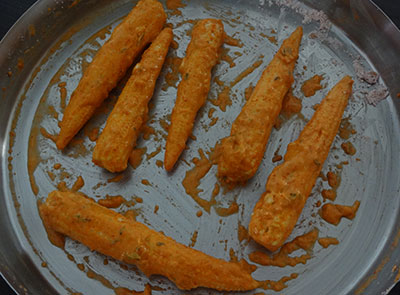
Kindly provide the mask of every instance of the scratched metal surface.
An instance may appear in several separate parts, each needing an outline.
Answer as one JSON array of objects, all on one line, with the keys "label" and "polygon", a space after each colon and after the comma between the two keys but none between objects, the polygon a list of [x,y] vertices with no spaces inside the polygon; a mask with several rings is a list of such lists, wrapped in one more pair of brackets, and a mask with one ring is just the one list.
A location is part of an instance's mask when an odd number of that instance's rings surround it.
[{"label": "scratched metal surface", "polygon": [[[198,115],[193,133],[197,139],[188,141],[188,148],[183,154],[176,169],[169,174],[155,164],[157,160],[164,160],[165,133],[160,123],[172,110],[177,89],[171,87],[164,91],[166,68],[162,71],[153,99],[149,125],[157,131],[147,140],[139,139],[138,146],[147,148],[147,155],[161,147],[161,152],[149,160],[144,159],[137,169],[127,168],[120,183],[107,183],[113,175],[91,163],[91,153],[94,145],[82,131],[79,135],[85,148],[75,146],[59,152],[52,141],[39,134],[37,138],[38,151],[42,160],[33,174],[40,192],[35,197],[30,184],[27,166],[29,137],[33,126],[43,127],[52,134],[58,133],[57,120],[47,111],[50,105],[61,115],[58,82],[66,81],[68,98],[82,75],[82,64],[90,62],[93,55],[106,39],[87,40],[105,27],[114,28],[135,4],[130,1],[91,1],[81,1],[75,6],[68,8],[72,1],[39,1],[15,26],[0,45],[1,87],[6,87],[0,100],[1,184],[0,268],[2,273],[19,293],[44,294],[79,292],[86,294],[109,294],[113,291],[103,283],[106,279],[112,286],[140,290],[148,282],[163,289],[152,294],[220,294],[214,290],[200,289],[190,292],[180,292],[167,279],[160,277],[147,278],[133,267],[128,268],[110,258],[106,266],[103,255],[89,251],[85,246],[67,239],[65,251],[50,245],[37,212],[37,200],[55,189],[64,172],[71,175],[64,180],[70,188],[80,174],[86,182],[81,191],[94,198],[119,194],[130,200],[137,196],[144,201],[135,205],[138,220],[188,246],[193,232],[198,231],[198,238],[194,248],[216,257],[228,259],[231,247],[240,260],[259,247],[253,242],[239,242],[237,230],[239,223],[247,227],[252,209],[263,191],[267,177],[275,165],[271,160],[278,147],[282,156],[289,142],[297,137],[305,122],[297,116],[283,123],[281,128],[272,132],[264,159],[256,175],[246,186],[217,196],[218,207],[228,207],[235,199],[239,206],[239,213],[226,217],[219,217],[213,209],[199,218],[195,215],[200,208],[186,193],[181,183],[187,171],[193,167],[191,160],[199,155],[198,150],[210,151],[220,139],[229,134],[230,126],[244,104],[244,89],[251,83],[255,84],[278,47],[259,34],[275,36],[280,44],[296,26],[303,25],[305,32],[296,69],[294,94],[302,98],[304,118],[311,118],[313,107],[344,74],[355,77],[354,94],[343,117],[349,117],[357,132],[349,139],[357,149],[356,156],[348,157],[339,146],[344,140],[336,138],[323,170],[327,172],[343,161],[350,161],[343,169],[336,203],[350,205],[357,199],[362,202],[354,221],[344,219],[336,228],[319,218],[316,202],[321,199],[320,190],[328,184],[319,179],[289,240],[316,227],[320,232],[320,237],[330,236],[338,238],[341,244],[324,249],[316,242],[311,261],[292,267],[259,267],[252,275],[259,280],[276,280],[297,272],[298,278],[287,283],[284,294],[351,294],[373,275],[376,269],[380,269],[362,294],[382,294],[394,284],[397,272],[391,271],[400,261],[396,240],[400,227],[398,215],[400,195],[399,150],[400,143],[399,114],[400,100],[394,96],[400,91],[396,82],[400,76],[399,67],[400,34],[378,9],[367,1],[337,1],[330,3],[307,1],[308,5],[324,10],[334,23],[326,38],[313,40],[308,35],[322,26],[318,21],[308,22],[301,13],[283,6],[255,1],[224,1],[212,2],[192,0],[182,10],[182,15],[169,16],[168,22],[174,24],[174,36],[180,47],[173,53],[182,58],[189,40],[187,32],[193,25],[182,21],[210,17],[222,18],[227,33],[244,42],[242,48],[225,45],[236,64],[232,69],[224,60],[214,68],[213,75],[228,84],[240,73],[262,57],[263,64],[231,89],[232,105],[223,113],[218,107],[213,116],[220,118],[212,128],[207,112],[213,105],[208,101]],[[386,84],[391,95],[376,107],[366,104],[364,92],[375,88],[357,79],[352,64],[359,55],[366,69],[373,68],[381,74],[380,84]],[[300,89],[302,83],[315,74],[323,74],[326,87],[311,98],[303,98]],[[216,181],[214,165],[200,183],[200,197],[209,200]],[[108,112],[101,112],[89,121],[89,126],[103,127]],[[79,29],[53,51],[49,50],[61,36],[72,27]],[[86,277],[88,269],[104,277],[103,282]],[[223,89],[213,82],[209,97],[214,98]],[[24,58],[24,68],[19,72],[15,66],[19,57]],[[14,143],[10,154],[10,131],[15,131]],[[35,25],[36,36],[29,36],[29,24]],[[62,170],[52,169],[55,163],[62,163]],[[4,75],[9,69],[14,73],[10,78]],[[152,213],[156,204],[160,207],[157,214]],[[141,184],[143,179],[148,180],[152,185]],[[54,172],[55,179],[51,179],[48,171]],[[252,294],[264,290],[255,290],[244,294]],[[127,209],[124,205],[117,210],[121,212]],[[305,12],[311,8],[302,4]],[[111,107],[113,99],[105,103]],[[82,263],[84,272],[77,268]],[[66,255],[72,255],[74,262]]]}]

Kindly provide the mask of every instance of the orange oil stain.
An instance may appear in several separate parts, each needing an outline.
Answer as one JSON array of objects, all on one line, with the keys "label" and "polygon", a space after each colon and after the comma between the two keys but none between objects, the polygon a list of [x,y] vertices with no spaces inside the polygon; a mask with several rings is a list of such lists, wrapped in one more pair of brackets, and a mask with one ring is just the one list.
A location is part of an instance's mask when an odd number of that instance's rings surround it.
[{"label": "orange oil stain", "polygon": [[[279,267],[292,266],[292,267],[300,263],[305,264],[312,257],[311,252],[314,245],[318,238],[318,229],[314,229],[309,232],[303,235],[297,237],[292,241],[285,243],[276,254],[269,255],[264,252],[258,251],[253,252],[249,255],[249,259],[253,262],[263,265],[268,266],[277,266]],[[303,249],[306,253],[299,256],[293,257],[288,255],[298,250]]]},{"label": "orange oil stain", "polygon": [[331,203],[323,205],[323,206],[320,211],[320,216],[326,221],[330,223],[335,225],[339,224],[340,220],[344,217],[351,220],[356,216],[356,213],[360,205],[360,201],[355,201],[353,205],[352,206],[348,206],[335,204],[331,204]]}]

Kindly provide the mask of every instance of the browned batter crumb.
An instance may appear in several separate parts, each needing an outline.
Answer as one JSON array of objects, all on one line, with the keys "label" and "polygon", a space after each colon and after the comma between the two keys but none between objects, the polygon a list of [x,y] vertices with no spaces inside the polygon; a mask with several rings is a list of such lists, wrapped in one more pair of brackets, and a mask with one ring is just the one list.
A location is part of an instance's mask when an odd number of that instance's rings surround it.
[{"label": "browned batter crumb", "polygon": [[318,243],[324,248],[326,248],[330,246],[331,245],[338,245],[339,243],[339,241],[335,238],[329,237],[325,237],[327,238],[322,238],[318,239]]},{"label": "browned batter crumb", "polygon": [[197,241],[198,233],[197,229],[196,231],[194,231],[192,236],[191,239],[191,244],[190,242],[189,247],[194,247]]},{"label": "browned batter crumb", "polygon": [[274,163],[282,160],[283,157],[280,155],[277,154],[273,156],[272,161]]},{"label": "browned batter crumb", "polygon": [[328,183],[332,188],[336,188],[338,187],[340,183],[340,179],[337,173],[330,171],[327,173],[327,177]]},{"label": "browned batter crumb", "polygon": [[310,80],[305,81],[301,88],[301,90],[306,97],[310,97],[314,95],[319,90],[323,88],[322,84],[321,86],[321,81],[324,79],[322,75],[316,75],[309,79]]},{"label": "browned batter crumb", "polygon": [[137,203],[143,203],[143,199],[140,197],[135,196],[137,197],[134,198]]},{"label": "browned batter crumb", "polygon": [[322,190],[321,194],[324,199],[328,199],[332,201],[334,201],[336,198],[336,191],[331,189],[327,190]]},{"label": "browned batter crumb", "polygon": [[71,189],[71,190],[75,192],[77,191],[85,185],[83,184],[85,184],[83,179],[82,176],[79,176],[73,185]]},{"label": "browned batter crumb", "polygon": [[356,154],[356,150],[352,143],[350,142],[345,142],[341,144],[341,147],[346,154],[351,155],[351,156]]},{"label": "browned batter crumb", "polygon": [[360,204],[360,202],[356,200],[352,206],[347,206],[335,204],[325,204],[320,211],[320,216],[326,221],[330,223],[335,225],[339,224],[340,221],[342,217],[348,218],[348,219],[352,220],[355,216]]},{"label": "browned batter crumb", "polygon": [[344,118],[341,123],[339,130],[339,135],[341,138],[346,140],[350,138],[350,136],[356,133],[356,132],[352,124],[350,123],[349,118]]},{"label": "browned batter crumb", "polygon": [[126,201],[121,195],[112,196],[108,195],[106,195],[106,197],[107,198],[98,200],[98,204],[107,208],[117,208],[123,203]]},{"label": "browned batter crumb", "polygon": [[218,106],[221,110],[221,111],[225,112],[227,107],[232,105],[232,101],[230,97],[230,88],[226,86],[225,86],[221,92],[219,93],[217,98],[215,99],[210,99],[211,103],[216,106]]},{"label": "browned batter crumb", "polygon": [[243,43],[239,40],[233,37],[229,36],[225,33],[224,38],[224,43],[231,46],[243,47]]},{"label": "browned batter crumb", "polygon": [[152,184],[148,181],[150,180],[145,179],[142,179],[141,183],[144,185],[149,186]]}]

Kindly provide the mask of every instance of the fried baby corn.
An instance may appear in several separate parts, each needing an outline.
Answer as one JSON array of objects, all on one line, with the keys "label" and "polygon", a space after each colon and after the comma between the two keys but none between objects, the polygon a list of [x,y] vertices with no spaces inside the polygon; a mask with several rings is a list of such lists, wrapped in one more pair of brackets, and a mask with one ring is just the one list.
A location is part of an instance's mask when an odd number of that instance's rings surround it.
[{"label": "fried baby corn", "polygon": [[58,149],[63,149],[90,118],[108,95],[111,90],[116,86],[118,81],[125,75],[126,71],[132,64],[134,60],[147,44],[151,42],[160,32],[166,20],[166,15],[162,6],[157,0],[140,0],[136,6],[128,15],[121,24],[116,27],[108,41],[99,50],[91,63],[86,70],[76,89],[73,93],[69,102],[64,112],[63,118],[60,124],[60,132],[58,137],[56,143]]},{"label": "fried baby corn", "polygon": [[153,42],[149,48],[144,53],[140,62],[134,68],[131,76],[123,90],[115,106],[107,120],[105,127],[96,143],[93,154],[93,162],[111,172],[119,172],[126,169],[129,157],[147,117],[148,109],[148,103],[153,94],[155,85],[160,72],[173,37],[171,28],[165,28]]},{"label": "fried baby corn", "polygon": [[194,27],[192,33],[192,37],[185,56],[179,69],[182,79],[178,87],[176,101],[171,118],[171,122],[168,133],[164,163],[164,166],[167,171],[171,170],[185,147],[187,139],[192,131],[197,112],[204,104],[210,88],[211,71],[218,59],[219,51],[224,39],[224,29],[221,21],[214,19],[205,19],[199,21]]},{"label": "fried baby corn", "polygon": [[221,155],[218,162],[218,177],[227,183],[243,183],[252,177],[256,172],[263,158],[268,140],[272,127],[276,120],[282,107],[282,101],[292,84],[293,80],[293,71],[298,57],[302,34],[302,28],[298,27],[283,43],[280,48],[264,71],[249,99],[232,125],[230,136],[223,139],[221,143]]},{"label": "fried baby corn", "polygon": [[259,284],[237,263],[232,263],[209,256],[201,252],[178,243],[172,239],[122,215],[99,205],[90,199],[77,193],[53,191],[39,208],[40,214],[46,227],[65,235],[86,245],[91,249],[112,257],[125,263],[137,265],[145,275],[150,276],[156,274],[166,276],[181,289],[187,290],[199,287],[207,287],[219,290],[230,291],[236,290],[241,291],[257,288]]},{"label": "fried baby corn", "polygon": [[297,221],[327,157],[332,143],[338,131],[343,113],[351,94],[353,81],[350,77],[346,76],[329,92],[301,133],[296,141],[289,144],[282,164],[274,168],[266,183],[266,190],[254,208],[249,226],[249,234],[256,241],[271,251],[277,250],[285,241],[291,233]]}]

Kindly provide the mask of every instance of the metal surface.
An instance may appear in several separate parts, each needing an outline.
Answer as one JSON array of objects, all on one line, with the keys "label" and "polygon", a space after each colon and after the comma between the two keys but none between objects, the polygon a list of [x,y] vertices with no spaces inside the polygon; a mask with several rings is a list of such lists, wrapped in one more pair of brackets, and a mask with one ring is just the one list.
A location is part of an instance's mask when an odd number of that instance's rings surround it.
[{"label": "metal surface", "polygon": [[[157,131],[147,140],[139,140],[138,147],[146,147],[149,154],[161,147],[161,152],[149,160],[145,159],[137,169],[128,168],[120,182],[107,182],[113,175],[91,164],[91,152],[94,145],[82,131],[78,136],[83,142],[60,153],[53,142],[39,134],[37,144],[41,160],[34,174],[40,192],[35,196],[30,185],[27,165],[29,138],[32,126],[41,127],[54,134],[58,132],[57,121],[48,109],[51,105],[61,116],[59,82],[66,81],[68,98],[81,77],[81,65],[87,63],[105,39],[91,37],[107,26],[115,27],[134,5],[131,1],[80,1],[70,8],[71,1],[40,1],[33,6],[0,43],[0,86],[5,88],[0,99],[1,175],[0,238],[0,270],[19,293],[44,294],[79,292],[86,294],[111,294],[108,284],[141,291],[146,282],[165,288],[152,294],[182,294],[168,280],[158,277],[148,279],[134,268],[124,266],[110,259],[108,265],[104,264],[104,256],[91,252],[81,244],[68,240],[64,251],[49,244],[37,211],[36,199],[45,197],[63,179],[70,188],[80,174],[86,182],[81,191],[95,198],[119,194],[130,200],[137,196],[144,200],[134,206],[138,213],[137,219],[185,244],[190,244],[193,232],[198,231],[197,242],[194,247],[216,257],[228,259],[231,247],[240,259],[258,247],[253,241],[248,244],[237,240],[238,222],[247,227],[253,206],[263,191],[266,179],[275,164],[270,161],[276,149],[281,146],[279,153],[283,155],[288,143],[296,138],[305,122],[294,117],[272,133],[264,160],[256,176],[244,187],[217,196],[218,206],[227,208],[234,199],[239,205],[239,213],[226,217],[217,216],[214,209],[199,218],[195,215],[200,208],[186,193],[181,183],[187,171],[193,166],[191,159],[199,156],[198,148],[209,151],[217,141],[229,133],[230,125],[244,103],[244,90],[252,81],[254,85],[278,47],[259,34],[275,35],[279,43],[298,25],[304,25],[305,33],[296,70],[294,93],[301,98],[301,83],[315,74],[324,74],[326,87],[311,98],[303,98],[303,115],[309,119],[313,112],[312,108],[345,73],[356,77],[352,64],[359,55],[364,66],[375,68],[392,95],[374,107],[365,103],[364,94],[375,87],[356,79],[354,95],[345,113],[358,132],[350,138],[358,152],[352,157],[345,155],[340,146],[343,141],[338,136],[322,171],[327,172],[343,161],[350,161],[343,169],[336,203],[351,205],[356,199],[362,202],[354,221],[343,220],[336,227],[325,222],[319,217],[316,202],[322,199],[319,192],[326,184],[319,179],[291,238],[317,227],[321,237],[330,236],[337,237],[341,244],[324,249],[316,243],[312,258],[304,265],[282,268],[260,266],[253,276],[260,280],[277,280],[292,273],[299,273],[298,278],[289,282],[284,294],[351,294],[361,287],[363,294],[378,294],[387,290],[394,284],[400,257],[397,241],[400,235],[399,209],[400,205],[400,134],[399,125],[400,99],[396,98],[400,73],[400,33],[376,7],[367,1],[306,1],[299,13],[287,7],[252,1],[220,1],[212,3],[192,0],[182,11],[182,15],[169,16],[169,22],[174,24],[175,40],[180,44],[176,54],[182,58],[190,37],[185,33],[192,26],[189,22],[175,27],[184,20],[211,17],[222,17],[227,33],[243,41],[243,48],[225,45],[232,57],[236,51],[243,54],[235,59],[236,66],[232,68],[224,61],[215,67],[213,75],[228,83],[261,57],[263,64],[232,88],[233,103],[224,113],[217,108],[218,123],[211,127],[207,112],[213,106],[209,100],[200,113],[194,129],[195,140],[191,140],[176,170],[169,174],[156,165],[156,160],[162,160],[166,134],[160,123],[172,110],[176,89],[162,90],[168,69],[164,68],[153,99],[149,125]],[[310,7],[325,11],[334,25],[323,40],[309,38],[309,34],[321,27],[320,21],[305,22],[304,13],[312,17]],[[216,166],[201,181],[201,197],[209,199],[214,188]],[[89,126],[104,126],[106,111],[98,114],[89,122]],[[101,280],[90,279],[85,273],[89,270],[104,276]],[[213,82],[209,97],[215,97],[222,90]],[[219,294],[214,291],[200,289],[191,294]],[[24,69],[17,68],[18,58],[23,58]],[[63,169],[53,170],[54,163],[61,163]],[[150,186],[142,183],[143,178],[151,182]],[[158,214],[153,213],[155,205],[159,206]],[[112,107],[112,99],[104,104]],[[69,31],[68,38],[60,37]]]}]

